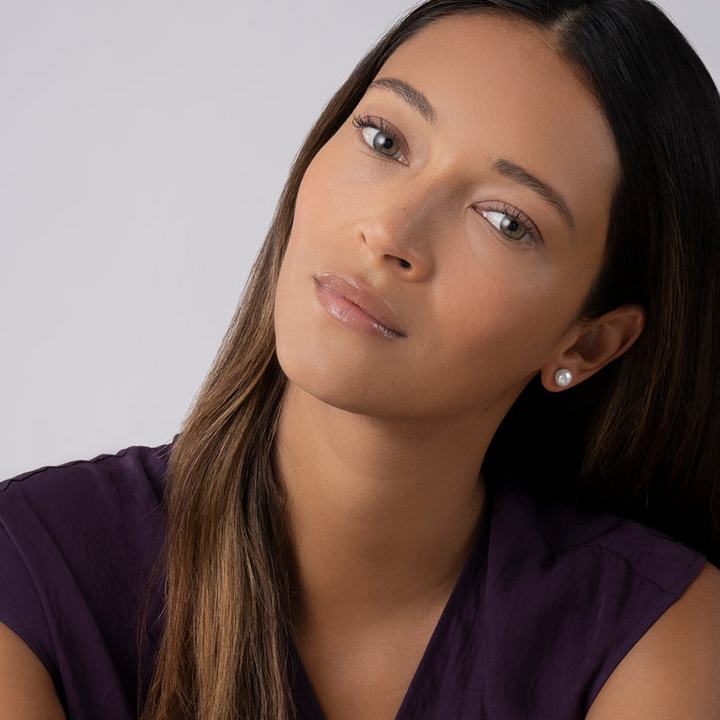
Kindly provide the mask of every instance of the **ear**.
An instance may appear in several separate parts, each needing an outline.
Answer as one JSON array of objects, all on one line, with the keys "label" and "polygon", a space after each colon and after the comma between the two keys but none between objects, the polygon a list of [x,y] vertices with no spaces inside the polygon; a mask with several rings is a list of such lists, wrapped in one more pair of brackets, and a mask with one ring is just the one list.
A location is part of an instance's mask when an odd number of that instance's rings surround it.
[{"label": "ear", "polygon": [[[628,350],[641,334],[645,326],[646,312],[640,305],[628,304],[611,311],[588,323],[578,321],[566,334],[555,358],[541,368],[541,380],[547,390],[555,392],[574,386],[587,379]],[[570,382],[562,386],[558,385],[555,378],[556,372],[562,369],[570,371],[572,378]]]}]

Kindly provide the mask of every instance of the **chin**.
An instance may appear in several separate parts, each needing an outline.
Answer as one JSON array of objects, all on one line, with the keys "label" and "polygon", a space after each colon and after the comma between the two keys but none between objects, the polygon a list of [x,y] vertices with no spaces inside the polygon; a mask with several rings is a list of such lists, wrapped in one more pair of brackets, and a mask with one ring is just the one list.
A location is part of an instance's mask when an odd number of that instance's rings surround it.
[{"label": "chin", "polygon": [[385,413],[391,410],[390,405],[397,405],[406,393],[397,376],[398,364],[377,351],[376,342],[361,336],[355,337],[321,318],[317,320],[309,313],[295,316],[276,312],[276,351],[279,364],[290,382],[311,396],[329,405],[349,412],[372,415]]},{"label": "chin", "polygon": [[280,366],[290,382],[305,393],[326,404],[347,412],[368,415],[384,414],[390,410],[389,405],[390,396],[378,386],[377,377],[375,382],[368,376],[367,365],[350,357],[333,358],[330,353],[301,353],[295,344],[289,348],[278,342],[277,355]]}]

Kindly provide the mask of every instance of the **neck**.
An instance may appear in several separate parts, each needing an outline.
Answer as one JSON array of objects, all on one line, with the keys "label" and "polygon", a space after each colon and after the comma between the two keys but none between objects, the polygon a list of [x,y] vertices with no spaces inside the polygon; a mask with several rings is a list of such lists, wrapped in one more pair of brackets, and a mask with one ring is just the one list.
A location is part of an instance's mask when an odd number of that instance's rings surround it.
[{"label": "neck", "polygon": [[484,503],[484,489],[479,469],[496,424],[488,428],[465,417],[441,422],[407,422],[379,420],[349,413],[325,404],[289,383],[283,403],[275,448],[275,464],[288,498],[296,562],[298,601],[296,625],[301,628],[320,619],[330,625],[335,614],[342,614],[337,623],[353,618],[380,618],[424,600],[444,603],[459,574],[475,537]]}]

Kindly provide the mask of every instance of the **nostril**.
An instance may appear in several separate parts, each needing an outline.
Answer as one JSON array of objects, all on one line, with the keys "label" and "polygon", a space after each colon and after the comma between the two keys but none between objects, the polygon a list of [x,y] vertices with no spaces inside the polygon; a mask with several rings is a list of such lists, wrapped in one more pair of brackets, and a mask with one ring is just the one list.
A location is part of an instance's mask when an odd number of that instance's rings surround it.
[{"label": "nostril", "polygon": [[399,258],[399,261],[402,268],[406,269],[411,268],[411,264],[406,260],[402,258]]}]

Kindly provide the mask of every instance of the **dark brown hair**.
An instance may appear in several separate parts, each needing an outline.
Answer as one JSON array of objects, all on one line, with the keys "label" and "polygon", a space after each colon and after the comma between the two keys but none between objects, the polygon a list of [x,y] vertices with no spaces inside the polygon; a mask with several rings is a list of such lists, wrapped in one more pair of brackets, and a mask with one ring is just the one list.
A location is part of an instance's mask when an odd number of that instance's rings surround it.
[{"label": "dark brown hair", "polygon": [[272,469],[272,446],[285,379],[274,354],[273,305],[278,273],[292,223],[298,187],[310,161],[349,116],[385,60],[401,44],[435,19],[461,13],[494,12],[526,19],[554,33],[558,52],[573,64],[597,97],[612,129],[621,162],[621,175],[613,203],[604,267],[581,312],[588,319],[629,301],[645,306],[649,317],[644,335],[626,355],[577,388],[560,394],[544,393],[538,382],[531,383],[503,422],[486,457],[486,473],[493,481],[508,475],[529,481],[536,490],[631,516],[666,531],[718,559],[718,406],[720,254],[720,102],[712,80],[691,48],[662,12],[645,0],[429,0],[407,16],[370,51],[325,108],[297,156],[243,298],[219,354],[173,449],[168,479],[165,628],[154,677],[143,714],[144,720],[283,720],[293,717],[288,670],[293,559],[284,516],[284,497]]}]

